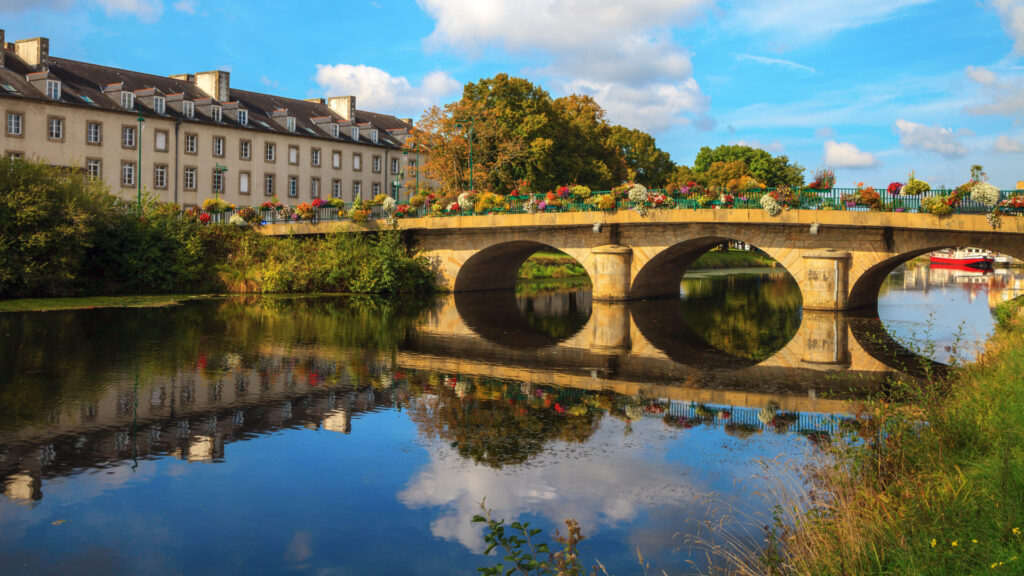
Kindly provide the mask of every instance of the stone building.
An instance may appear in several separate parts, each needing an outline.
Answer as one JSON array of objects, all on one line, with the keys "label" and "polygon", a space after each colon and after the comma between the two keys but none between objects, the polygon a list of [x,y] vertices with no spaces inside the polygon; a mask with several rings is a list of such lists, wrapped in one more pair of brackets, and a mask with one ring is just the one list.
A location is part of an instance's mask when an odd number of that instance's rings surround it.
[{"label": "stone building", "polygon": [[273,197],[290,204],[331,197],[368,199],[380,193],[397,194],[417,168],[414,154],[403,155],[401,148],[412,127],[412,120],[357,109],[355,96],[300,100],[232,88],[229,72],[220,70],[166,77],[49,56],[49,39],[36,38],[8,43],[0,29],[0,115],[5,123],[0,133],[0,152],[79,170],[107,182],[112,192],[126,198],[135,196],[138,183],[164,201],[193,206],[216,194],[237,205],[256,205]]}]

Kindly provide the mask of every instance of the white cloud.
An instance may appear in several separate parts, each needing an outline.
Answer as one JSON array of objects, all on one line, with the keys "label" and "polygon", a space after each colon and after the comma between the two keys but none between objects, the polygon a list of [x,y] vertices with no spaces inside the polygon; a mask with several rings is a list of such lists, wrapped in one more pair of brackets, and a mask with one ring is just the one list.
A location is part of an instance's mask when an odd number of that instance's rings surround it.
[{"label": "white cloud", "polygon": [[1014,49],[1017,53],[1024,54],[1024,0],[992,0],[991,2],[1002,22],[1003,27],[1006,32],[1014,41]]},{"label": "white cloud", "polygon": [[707,116],[709,102],[694,78],[690,54],[675,43],[670,28],[693,23],[712,0],[600,0],[585,2],[578,0],[494,0],[487,2],[472,0],[419,0],[420,5],[437,22],[434,31],[425,41],[430,48],[449,47],[463,53],[478,54],[488,48],[529,55],[545,63],[538,72],[564,91],[583,91],[594,96],[607,111],[612,122],[653,131],[679,124],[693,123],[706,128],[713,122]]},{"label": "white cloud", "polygon": [[784,146],[780,141],[776,140],[767,144],[763,144],[757,140],[738,140],[732,143],[733,145],[746,146],[763,150],[775,154],[782,154],[784,151]]},{"label": "white cloud", "polygon": [[412,115],[419,115],[427,108],[457,93],[462,86],[445,72],[435,71],[425,76],[419,86],[414,86],[404,77],[396,77],[378,68],[362,65],[335,64],[337,65],[317,65],[316,82],[331,95],[355,95],[359,104],[367,109],[386,110],[392,113],[406,113]]},{"label": "white cloud", "polygon": [[1024,144],[1014,138],[1004,135],[998,136],[993,145],[993,151],[999,153],[1017,153],[1024,152]]},{"label": "white cloud", "polygon": [[779,66],[794,70],[801,70],[813,73],[817,71],[812,67],[787,60],[747,54],[737,54],[736,59],[740,61],[753,61],[761,64]]},{"label": "white cloud", "polygon": [[868,152],[861,151],[857,146],[851,143],[841,143],[834,140],[829,140],[824,143],[824,164],[838,168],[870,168],[878,165],[878,161],[874,155]]},{"label": "white cloud", "polygon": [[1024,76],[1000,76],[985,67],[967,66],[966,71],[967,76],[978,85],[982,96],[985,101],[980,104],[971,105],[966,108],[969,113],[983,115],[1003,115],[1013,117],[1024,117]]},{"label": "white cloud", "polygon": [[948,158],[965,157],[969,151],[967,146],[958,140],[958,135],[951,130],[940,126],[930,126],[899,119],[893,124],[902,146],[907,149],[918,149],[933,152]]},{"label": "white cloud", "polygon": [[136,16],[141,22],[148,23],[152,23],[158,21],[163,13],[164,8],[162,0],[97,0],[97,2],[105,11],[108,16],[113,16],[123,14]]},{"label": "white cloud", "polygon": [[270,79],[267,75],[262,75],[260,78],[260,83],[266,86],[273,88],[277,88],[279,85],[279,81]]},{"label": "white cloud", "polygon": [[779,47],[788,47],[799,44],[803,45],[829,37],[843,30],[858,28],[891,19],[907,8],[927,3],[932,0],[815,0],[812,9],[805,0],[756,0],[732,11],[726,26],[750,35],[767,34]]},{"label": "white cloud", "polygon": [[196,14],[196,11],[198,4],[196,0],[180,0],[173,4],[173,8],[178,11],[192,15]]}]

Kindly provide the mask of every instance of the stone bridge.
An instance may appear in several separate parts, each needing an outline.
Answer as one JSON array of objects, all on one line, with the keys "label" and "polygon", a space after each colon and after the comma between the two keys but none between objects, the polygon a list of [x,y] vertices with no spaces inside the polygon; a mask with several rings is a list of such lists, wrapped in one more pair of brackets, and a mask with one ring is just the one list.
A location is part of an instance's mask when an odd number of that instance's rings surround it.
[{"label": "stone bridge", "polygon": [[[632,211],[516,214],[399,219],[408,242],[435,263],[441,287],[454,292],[512,289],[520,266],[534,252],[544,249],[558,249],[579,261],[592,279],[595,301],[625,301],[678,295],[680,282],[688,267],[708,249],[731,239],[760,248],[786,268],[800,286],[806,310],[844,310],[875,306],[879,290],[887,275],[903,262],[938,249],[968,246],[982,248],[1024,259],[1024,218],[1004,217],[1001,228],[994,231],[983,215],[961,214],[941,217],[930,214],[793,209],[774,217],[757,209],[699,210],[653,210],[644,218]],[[265,235],[316,234],[345,230],[376,230],[384,223],[375,220],[358,226],[349,222],[303,222],[272,224],[260,228]]]}]

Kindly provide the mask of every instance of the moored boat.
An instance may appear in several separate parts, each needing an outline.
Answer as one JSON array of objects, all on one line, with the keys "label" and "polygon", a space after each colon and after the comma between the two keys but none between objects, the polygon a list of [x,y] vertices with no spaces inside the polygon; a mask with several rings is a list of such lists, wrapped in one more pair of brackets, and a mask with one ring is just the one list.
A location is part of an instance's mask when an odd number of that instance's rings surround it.
[{"label": "moored boat", "polygon": [[930,263],[935,264],[959,266],[980,269],[991,269],[994,261],[994,258],[991,252],[974,248],[958,248],[937,251],[930,254]]}]

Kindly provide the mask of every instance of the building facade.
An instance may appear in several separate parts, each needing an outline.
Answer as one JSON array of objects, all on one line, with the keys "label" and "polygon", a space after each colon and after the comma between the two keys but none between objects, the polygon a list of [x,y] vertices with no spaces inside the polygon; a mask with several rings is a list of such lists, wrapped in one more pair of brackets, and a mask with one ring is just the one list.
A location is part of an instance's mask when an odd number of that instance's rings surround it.
[{"label": "building facade", "polygon": [[231,88],[230,73],[221,70],[163,77],[49,56],[49,39],[37,38],[6,43],[4,31],[0,30],[0,112],[4,125],[0,135],[1,153],[78,170],[105,181],[115,195],[134,198],[139,185],[162,200],[190,206],[216,195],[239,206],[256,205],[273,197],[291,205],[317,198],[369,199],[382,192],[396,197],[418,168],[414,154],[402,154],[402,146],[412,127],[412,120],[357,109],[355,96],[299,100]]}]

